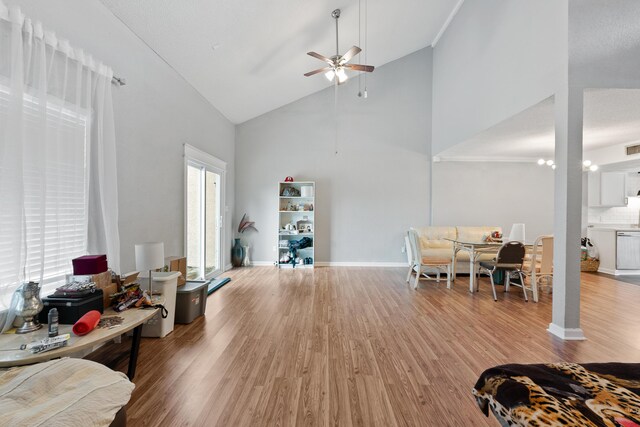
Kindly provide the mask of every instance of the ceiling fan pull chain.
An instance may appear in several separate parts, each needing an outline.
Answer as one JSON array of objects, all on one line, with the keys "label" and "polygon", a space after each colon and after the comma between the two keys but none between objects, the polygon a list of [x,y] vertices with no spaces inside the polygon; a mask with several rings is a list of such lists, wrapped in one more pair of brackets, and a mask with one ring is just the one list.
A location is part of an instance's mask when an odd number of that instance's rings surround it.
[{"label": "ceiling fan pull chain", "polygon": [[339,9],[336,9],[333,13],[334,17],[335,15],[336,33],[336,56],[339,56],[339,39],[338,35],[339,27],[338,21],[340,16],[340,12]]},{"label": "ceiling fan pull chain", "polygon": [[[365,61],[363,62],[366,64],[368,63],[367,59],[368,49],[368,0],[365,0],[365,21],[364,25],[365,29],[364,28],[365,33],[364,48],[365,46],[364,57]],[[364,80],[364,91],[363,96],[365,99],[368,97],[367,88],[367,76],[365,73]]]},{"label": "ceiling fan pull chain", "polygon": [[[361,25],[362,12],[361,11],[361,0],[358,0],[358,15],[359,13],[358,20],[358,45],[362,47],[361,38],[362,34]],[[358,92],[357,96],[362,98],[362,72],[358,71]],[[360,59],[360,53],[358,53],[358,59]]]},{"label": "ceiling fan pull chain", "polygon": [[334,84],[334,122],[335,126],[334,145],[334,154],[338,156],[338,99],[338,85],[337,78]]}]

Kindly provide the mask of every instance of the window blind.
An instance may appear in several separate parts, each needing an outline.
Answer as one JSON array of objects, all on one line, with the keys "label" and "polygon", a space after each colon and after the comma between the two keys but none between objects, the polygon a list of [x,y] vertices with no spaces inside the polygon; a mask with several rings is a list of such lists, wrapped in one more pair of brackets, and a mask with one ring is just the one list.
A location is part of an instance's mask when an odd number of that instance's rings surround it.
[{"label": "window blind", "polygon": [[[38,99],[25,93],[23,100],[25,141],[46,138],[46,153],[31,153],[28,145],[23,148],[23,156],[31,156],[29,160],[24,162],[24,182],[23,195],[25,203],[23,225],[26,244],[24,248],[12,248],[0,241],[0,283],[6,284],[14,276],[10,273],[23,266],[15,266],[15,251],[20,251],[24,261],[24,279],[38,281],[43,278],[41,295],[46,295],[72,272],[71,260],[86,253],[87,243],[87,163],[88,115],[85,110],[49,97],[43,110]],[[0,124],[7,121],[11,94],[7,87],[0,85]],[[46,114],[46,130],[41,124],[42,114]],[[38,156],[43,156],[47,161],[38,162]],[[0,227],[4,227],[3,221],[0,217]],[[7,297],[0,300],[7,301]]]}]

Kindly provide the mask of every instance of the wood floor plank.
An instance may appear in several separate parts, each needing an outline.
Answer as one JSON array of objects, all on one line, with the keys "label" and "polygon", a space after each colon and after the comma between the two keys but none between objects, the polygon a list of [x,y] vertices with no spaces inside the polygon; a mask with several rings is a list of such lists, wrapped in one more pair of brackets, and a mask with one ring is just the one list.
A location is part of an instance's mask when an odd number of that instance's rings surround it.
[{"label": "wood floor plank", "polygon": [[[551,316],[552,294],[542,293],[539,303],[525,302],[519,288],[498,292],[498,302],[493,301],[489,284],[484,278],[477,293],[470,295],[466,278],[459,278],[449,290],[444,283],[424,282],[417,291],[405,282],[405,268],[317,268],[313,270],[279,270],[269,267],[253,267],[229,271],[232,282],[208,297],[206,316],[188,325],[176,325],[174,332],[162,339],[143,339],[140,350],[135,389],[127,409],[129,423],[136,426],[377,426],[496,426],[496,421],[481,414],[470,392],[480,372],[493,365],[507,363],[639,361],[640,343],[637,326],[640,322],[640,286],[593,274],[582,274],[582,325],[588,340],[581,342],[564,342],[546,332]],[[125,371],[127,359],[113,357],[119,351],[126,351],[130,341],[125,339],[122,344],[106,346],[88,357]]]}]

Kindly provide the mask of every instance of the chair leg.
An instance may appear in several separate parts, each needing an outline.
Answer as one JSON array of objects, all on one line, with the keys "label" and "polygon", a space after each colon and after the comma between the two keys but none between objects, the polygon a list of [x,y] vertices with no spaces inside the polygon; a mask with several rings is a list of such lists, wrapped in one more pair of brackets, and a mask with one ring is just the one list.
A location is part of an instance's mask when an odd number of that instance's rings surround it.
[{"label": "chair leg", "polygon": [[535,274],[535,272],[532,272],[531,276],[531,284],[533,300],[537,303],[539,299],[538,288],[538,279]]},{"label": "chair leg", "polygon": [[418,287],[419,280],[422,273],[421,268],[422,267],[418,265],[416,266],[417,268],[416,275],[414,283],[414,289],[417,289]]},{"label": "chair leg", "polygon": [[439,285],[440,281],[440,277],[441,273],[440,271],[440,267],[437,267],[437,276],[436,281]]},{"label": "chair leg", "polygon": [[518,272],[520,279],[524,295],[524,298],[526,302],[528,302],[527,291],[526,293],[526,288],[522,272],[520,271]]},{"label": "chair leg", "polygon": [[448,264],[447,267],[447,289],[451,289],[452,282],[451,279],[451,264]]},{"label": "chair leg", "polygon": [[504,292],[508,292],[510,287],[510,278],[511,280],[510,272],[505,270],[504,273]]},{"label": "chair leg", "polygon": [[490,279],[491,283],[492,290],[494,301],[497,301],[497,297],[496,292],[495,285],[493,277],[493,274],[489,274]]},{"label": "chair leg", "polygon": [[412,274],[414,265],[412,264],[410,264],[410,265],[406,280],[407,284],[410,281],[411,275]]}]

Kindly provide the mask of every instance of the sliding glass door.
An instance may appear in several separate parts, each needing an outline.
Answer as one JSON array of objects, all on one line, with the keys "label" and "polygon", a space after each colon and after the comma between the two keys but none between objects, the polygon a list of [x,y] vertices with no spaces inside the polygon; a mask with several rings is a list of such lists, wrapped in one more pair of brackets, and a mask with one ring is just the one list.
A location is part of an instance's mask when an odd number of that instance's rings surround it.
[{"label": "sliding glass door", "polygon": [[223,271],[221,241],[222,243],[222,191],[224,171],[216,167],[191,159],[187,159],[186,166],[186,234],[187,280],[204,279],[217,276]]}]

